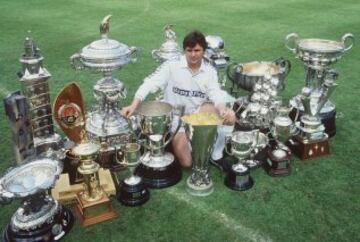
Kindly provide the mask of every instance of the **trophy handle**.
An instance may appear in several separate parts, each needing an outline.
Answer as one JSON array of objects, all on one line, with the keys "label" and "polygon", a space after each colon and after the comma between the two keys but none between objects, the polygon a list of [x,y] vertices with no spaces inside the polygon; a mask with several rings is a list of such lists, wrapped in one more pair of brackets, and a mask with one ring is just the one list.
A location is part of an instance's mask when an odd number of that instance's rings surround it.
[{"label": "trophy handle", "polygon": [[135,63],[136,62],[138,57],[139,57],[139,49],[136,47],[133,46],[129,48],[130,50],[129,56],[130,56],[132,64],[133,63]]},{"label": "trophy handle", "polygon": [[285,69],[284,76],[286,77],[289,73],[291,70],[291,62],[287,59],[283,59],[285,58],[281,57],[279,58],[274,61],[276,64],[277,65],[284,68]]},{"label": "trophy handle", "polygon": [[79,53],[77,53],[75,54],[70,57],[71,65],[75,70],[83,70],[84,68],[84,66],[82,62],[80,61],[81,57]]},{"label": "trophy handle", "polygon": [[296,33],[291,33],[287,35],[285,39],[285,44],[286,48],[287,48],[291,51],[295,53],[296,51],[296,43],[299,39],[299,35]]},{"label": "trophy handle", "polygon": [[[116,146],[114,147],[115,149],[115,159],[117,163],[123,166],[127,167],[128,164],[127,163],[125,160],[124,153],[122,150],[118,150]],[[118,157],[121,156],[123,157]]]},{"label": "trophy handle", "polygon": [[[226,74],[229,79],[234,83],[235,79],[235,69],[240,66],[240,65],[236,63],[232,63],[228,65],[226,70]],[[241,69],[242,71],[242,66]]]},{"label": "trophy handle", "polygon": [[153,49],[155,50],[152,50],[151,54],[153,58],[157,61],[159,61],[159,54],[158,56],[159,50],[157,49]]},{"label": "trophy handle", "polygon": [[[353,34],[349,33],[347,33],[343,35],[341,39],[341,40],[345,47],[344,52],[345,52],[351,49],[353,46],[355,42],[355,40]],[[349,45],[346,48],[346,43],[348,43],[347,39],[349,39],[351,41]]]},{"label": "trophy handle", "polygon": [[233,152],[228,150],[229,143],[231,146],[231,142],[232,136],[230,135],[226,135],[225,138],[225,151],[228,155],[233,156],[234,154]]},{"label": "trophy handle", "polygon": [[[163,147],[166,147],[173,139],[179,130],[182,125],[182,123],[183,123],[181,118],[184,114],[185,110],[185,106],[180,106],[180,108],[179,106],[180,112],[178,124],[176,129],[170,136],[166,142],[165,140]],[[166,136],[165,134],[164,139]]]}]

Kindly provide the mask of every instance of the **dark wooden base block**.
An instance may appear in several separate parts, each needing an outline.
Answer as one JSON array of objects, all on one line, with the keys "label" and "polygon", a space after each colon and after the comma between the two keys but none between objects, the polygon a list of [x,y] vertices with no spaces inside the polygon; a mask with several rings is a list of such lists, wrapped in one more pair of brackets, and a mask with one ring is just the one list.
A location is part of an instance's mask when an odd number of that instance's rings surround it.
[{"label": "dark wooden base block", "polygon": [[110,199],[104,193],[103,197],[99,200],[90,202],[82,199],[80,193],[77,194],[77,199],[78,203],[75,207],[75,213],[77,216],[79,220],[82,227],[86,227],[95,224],[108,220],[118,217],[117,213],[116,212],[112,206],[111,203]]},{"label": "dark wooden base block", "polygon": [[263,167],[267,174],[274,177],[286,176],[290,175],[291,171],[290,161],[291,159],[291,155],[290,151],[285,153],[287,154],[284,157],[278,158],[273,155],[271,148],[268,152],[268,156],[267,160],[264,164]]},{"label": "dark wooden base block", "polygon": [[294,136],[287,142],[287,146],[290,147],[291,151],[298,157],[302,160],[305,160],[312,159],[330,154],[328,139],[327,137],[323,139],[319,140],[306,140],[304,139],[300,136]]}]

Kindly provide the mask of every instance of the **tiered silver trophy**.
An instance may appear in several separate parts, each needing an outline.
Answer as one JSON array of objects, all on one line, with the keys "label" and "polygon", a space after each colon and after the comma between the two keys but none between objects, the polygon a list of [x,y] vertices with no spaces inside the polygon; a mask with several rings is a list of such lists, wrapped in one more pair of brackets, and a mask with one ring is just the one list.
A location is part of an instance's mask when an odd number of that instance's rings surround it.
[{"label": "tiered silver trophy", "polygon": [[97,40],[86,46],[78,53],[71,56],[72,65],[75,69],[80,70],[86,68],[103,74],[103,78],[99,79],[93,89],[95,97],[99,104],[94,107],[92,111],[88,113],[86,129],[90,139],[95,139],[102,143],[102,147],[99,162],[104,167],[111,167],[110,163],[115,161],[116,151],[121,149],[122,146],[130,140],[131,132],[128,122],[121,116],[120,111],[119,100],[126,98],[126,90],[122,82],[116,79],[112,75],[113,71],[120,68],[125,65],[134,62],[136,58],[137,49],[126,45],[115,40],[108,38],[109,22],[111,15],[104,17],[101,23],[100,28],[101,39]]},{"label": "tiered silver trophy", "polygon": [[29,34],[24,43],[25,53],[21,56],[20,61],[22,65],[22,70],[17,74],[20,78],[22,93],[26,98],[28,104],[31,122],[34,138],[34,145],[38,154],[48,150],[50,148],[56,150],[60,149],[61,145],[61,136],[54,131],[50,98],[48,80],[51,76],[49,72],[43,67],[43,57],[40,52],[40,51]]},{"label": "tiered silver trophy", "polygon": [[257,163],[251,159],[245,159],[252,155],[256,155],[260,151],[265,148],[268,143],[268,140],[265,134],[258,132],[260,131],[256,129],[249,131],[237,131],[226,137],[226,142],[225,151],[231,156],[237,158],[238,162],[235,164],[233,164],[230,170],[227,174],[225,178],[224,182],[226,186],[233,190],[241,191],[250,189],[253,186],[254,182],[250,174],[250,169],[252,164]]},{"label": "tiered silver trophy", "polygon": [[7,172],[0,180],[0,202],[5,203],[10,202],[15,199],[22,199],[22,206],[15,212],[5,230],[2,239],[6,242],[34,241],[56,241],[60,239],[69,232],[73,225],[74,220],[71,211],[61,205],[48,194],[48,190],[54,185],[56,180],[62,171],[62,166],[56,157],[48,156],[50,157],[39,157],[26,163],[12,169]]},{"label": "tiered silver trophy", "polygon": [[174,59],[178,59],[180,57],[181,53],[181,52],[176,41],[176,35],[173,29],[173,25],[169,24],[164,27],[164,32],[165,42],[161,44],[161,45],[159,49],[153,49],[151,53],[154,60],[160,63],[162,63],[168,60]]},{"label": "tiered silver trophy", "polygon": [[[169,24],[164,27],[164,32],[165,42],[161,44],[160,48],[158,49],[153,49],[151,53],[154,60],[159,63],[162,63],[169,60],[175,59],[179,59],[181,55],[181,52],[178,45],[176,41],[176,35],[173,29],[173,25]],[[161,91],[156,95],[156,100],[162,100],[164,95],[163,91]]]},{"label": "tiered silver trophy", "polygon": [[144,181],[147,186],[153,188],[162,188],[174,185],[181,179],[181,168],[175,161],[172,153],[164,151],[165,147],[170,143],[180,127],[181,123],[180,118],[177,127],[175,131],[171,133],[171,123],[176,123],[173,108],[170,104],[163,102],[151,101],[142,103],[140,107],[136,111],[137,114],[140,120],[141,133],[145,136],[145,140],[144,144],[146,151],[140,159],[141,163],[136,170],[136,174],[143,178]]},{"label": "tiered silver trophy", "polygon": [[206,35],[207,48],[205,51],[204,57],[210,64],[214,66],[217,71],[219,81],[222,87],[225,87],[226,81],[227,81],[226,72],[228,64],[229,64],[230,58],[225,52],[224,50],[225,44],[224,40],[219,36],[212,35],[208,35],[207,37]]},{"label": "tiered silver trophy", "polygon": [[330,65],[336,62],[340,59],[345,52],[352,48],[354,41],[353,35],[349,33],[343,35],[341,42],[321,39],[301,39],[298,34],[293,33],[286,36],[286,47],[296,54],[299,59],[303,61],[306,69],[306,86],[302,89],[302,93],[293,99],[292,104],[295,108],[303,112],[300,118],[300,122],[295,123],[300,134],[295,136],[291,141],[291,146],[294,153],[302,159],[308,159],[329,154],[328,135],[326,132],[326,125],[331,136],[335,134],[335,105],[328,100],[332,92],[338,84],[335,83],[337,76],[336,71],[330,68]]},{"label": "tiered silver trophy", "polygon": [[142,182],[142,178],[135,174],[134,175],[135,168],[139,165],[141,153],[140,152],[141,145],[137,143],[127,143],[123,148],[123,159],[119,163],[126,167],[130,170],[131,176],[126,178],[119,182],[120,178],[120,173],[116,173],[119,185],[117,193],[117,199],[125,205],[130,206],[138,206],[143,204],[149,200],[150,194],[144,183]]}]

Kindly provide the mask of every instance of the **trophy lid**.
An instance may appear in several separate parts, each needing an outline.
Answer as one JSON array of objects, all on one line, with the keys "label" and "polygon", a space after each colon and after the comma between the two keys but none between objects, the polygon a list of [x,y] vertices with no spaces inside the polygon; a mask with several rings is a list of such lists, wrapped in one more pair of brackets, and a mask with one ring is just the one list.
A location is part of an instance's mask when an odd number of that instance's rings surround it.
[{"label": "trophy lid", "polygon": [[207,35],[209,36],[205,36],[207,37],[205,38],[208,45],[207,49],[208,48],[216,50],[220,49],[224,49],[224,40],[219,36],[211,35]]},{"label": "trophy lid", "polygon": [[14,168],[7,172],[0,180],[0,196],[6,193],[7,196],[16,197],[26,197],[37,193],[44,190],[51,188],[54,184],[57,178],[62,172],[62,167],[61,163],[57,160],[48,157],[44,157],[30,162]]},{"label": "trophy lid", "polygon": [[79,53],[74,55],[71,59],[79,58],[80,62],[86,67],[93,69],[106,70],[110,70],[118,68],[135,60],[131,57],[136,51],[136,47],[129,47],[125,44],[121,43],[116,40],[110,39],[108,37],[109,25],[109,21],[112,15],[107,15],[102,21],[100,25],[100,29],[101,39],[94,41],[88,45],[83,48]]}]

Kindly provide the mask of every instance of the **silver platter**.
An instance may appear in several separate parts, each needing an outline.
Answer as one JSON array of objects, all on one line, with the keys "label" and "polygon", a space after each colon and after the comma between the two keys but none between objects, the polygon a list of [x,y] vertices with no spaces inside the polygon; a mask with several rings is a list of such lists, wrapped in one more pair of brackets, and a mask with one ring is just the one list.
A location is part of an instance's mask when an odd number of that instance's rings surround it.
[{"label": "silver platter", "polygon": [[43,158],[25,164],[12,169],[3,176],[0,180],[0,193],[10,197],[17,197],[21,198],[29,196],[50,188],[54,185],[56,180],[62,171],[62,165],[59,161],[48,158]]}]

